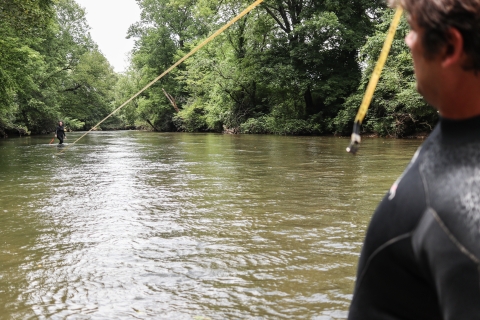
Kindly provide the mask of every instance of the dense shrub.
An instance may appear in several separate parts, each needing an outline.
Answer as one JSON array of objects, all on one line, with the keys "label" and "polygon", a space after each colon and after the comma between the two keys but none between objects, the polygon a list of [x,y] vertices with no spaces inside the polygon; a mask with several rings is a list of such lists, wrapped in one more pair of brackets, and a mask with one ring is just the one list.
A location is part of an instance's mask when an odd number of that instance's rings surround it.
[{"label": "dense shrub", "polygon": [[320,124],[314,122],[312,117],[308,120],[296,119],[281,119],[275,118],[269,115],[265,115],[258,118],[250,118],[244,123],[240,125],[240,132],[248,134],[265,134],[288,135],[303,135],[318,134],[322,133]]}]

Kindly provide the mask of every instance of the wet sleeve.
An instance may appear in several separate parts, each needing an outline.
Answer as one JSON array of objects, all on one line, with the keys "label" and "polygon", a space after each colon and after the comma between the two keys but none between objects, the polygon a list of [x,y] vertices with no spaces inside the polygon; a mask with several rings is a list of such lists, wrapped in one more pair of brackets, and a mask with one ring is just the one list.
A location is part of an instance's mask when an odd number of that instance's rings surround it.
[{"label": "wet sleeve", "polygon": [[465,320],[476,319],[480,320],[480,267],[478,258],[468,251],[451,231],[447,228],[434,210],[430,209],[425,212],[419,225],[413,235],[412,243],[417,260],[426,277],[433,285],[436,291],[438,300],[444,320],[460,319]]}]

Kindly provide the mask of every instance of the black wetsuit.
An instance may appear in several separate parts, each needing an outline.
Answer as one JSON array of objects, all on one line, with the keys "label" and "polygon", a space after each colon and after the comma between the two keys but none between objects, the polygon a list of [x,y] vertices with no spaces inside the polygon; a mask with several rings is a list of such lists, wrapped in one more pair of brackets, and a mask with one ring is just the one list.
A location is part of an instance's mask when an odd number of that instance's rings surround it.
[{"label": "black wetsuit", "polygon": [[66,137],[65,133],[64,126],[57,126],[55,133],[56,135],[59,140],[59,144],[63,144],[64,138]]},{"label": "black wetsuit", "polygon": [[480,319],[480,116],[464,121],[456,121],[441,119],[434,131],[419,150],[401,178],[397,181],[378,207],[370,224],[360,258],[354,295],[349,314],[349,320],[439,319],[450,320]]}]

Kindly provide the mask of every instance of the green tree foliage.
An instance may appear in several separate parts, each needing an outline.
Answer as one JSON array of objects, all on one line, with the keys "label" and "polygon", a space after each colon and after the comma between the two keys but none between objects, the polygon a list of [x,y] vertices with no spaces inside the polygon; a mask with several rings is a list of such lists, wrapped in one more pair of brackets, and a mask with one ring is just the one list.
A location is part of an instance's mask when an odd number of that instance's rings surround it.
[{"label": "green tree foliage", "polygon": [[[276,79],[275,85],[272,89],[279,93],[286,93],[298,104],[290,106],[299,117],[323,112],[325,117],[335,115],[344,100],[357,86],[360,75],[360,69],[357,62],[358,48],[362,46],[366,36],[372,31],[372,21],[366,14],[379,6],[373,1],[331,1],[277,0],[266,3],[264,7],[268,14],[275,20],[278,31],[272,42],[272,46],[264,62],[268,67],[266,74],[272,79]],[[276,94],[281,99],[274,104],[280,104],[287,99]],[[304,103],[299,103],[299,94]]]},{"label": "green tree foliage", "polygon": [[[399,27],[389,56],[363,126],[364,132],[372,132],[385,136],[403,137],[421,132],[430,132],[438,119],[437,112],[426,103],[417,91],[412,59],[408,48],[403,40],[409,31],[409,25],[404,17]],[[385,10],[377,25],[375,34],[371,36],[361,50],[361,64],[366,66],[362,78],[361,84],[357,92],[351,95],[344,105],[344,109],[340,111],[334,121],[338,132],[347,133],[353,126],[353,120],[360,104],[381,50],[394,12],[390,10]]]},{"label": "green tree foliage", "polygon": [[110,112],[113,102],[113,87],[116,80],[112,69],[90,37],[84,11],[74,0],[3,0],[0,7],[0,129],[24,128],[34,132],[48,131],[53,129],[57,120],[65,118],[77,129],[80,123],[91,125]]},{"label": "green tree foliage", "polygon": [[18,108],[16,97],[16,92],[26,90],[36,86],[30,75],[32,71],[41,66],[42,62],[42,57],[35,49],[41,42],[46,30],[50,28],[53,21],[53,17],[52,2],[48,0],[37,1],[11,0],[4,0],[0,5],[0,120],[1,118],[0,128],[7,126],[11,126],[15,118],[15,114]]},{"label": "green tree foliage", "polygon": [[[187,131],[220,130],[227,128],[249,132],[287,133],[300,134],[334,131],[333,120],[344,107],[345,100],[358,88],[362,75],[358,58],[359,50],[365,43],[366,37],[373,33],[378,14],[385,6],[382,1],[353,0],[348,2],[328,0],[319,1],[307,0],[269,0],[232,27],[206,48],[197,54],[180,69],[144,97],[151,114],[160,114],[162,109],[170,111],[165,116],[174,116],[174,123],[178,129]],[[189,48],[197,44],[200,39],[213,32],[244,9],[251,1],[138,0],[142,10],[142,22],[132,27],[130,35],[138,40],[133,59],[135,67],[142,71],[145,76],[152,70],[156,75],[162,72]],[[161,93],[160,86],[164,86],[175,93],[183,110],[177,116]]]},{"label": "green tree foliage", "polygon": [[114,101],[113,88],[116,82],[116,78],[110,65],[103,55],[97,50],[86,52],[80,56],[77,64],[69,77],[67,85],[62,88],[62,113],[79,120],[83,121],[86,125],[85,129],[93,126],[100,120],[110,113],[112,109]]},{"label": "green tree foliage", "polygon": [[[289,134],[349,133],[371,73],[380,52],[394,10],[387,9],[383,0],[266,0],[263,4],[232,26],[215,40],[134,100],[103,127],[147,127],[161,131],[200,131]],[[84,10],[73,0],[3,0],[0,6],[0,136],[6,128],[39,132],[52,130],[57,120],[62,119],[73,129],[86,129],[91,127],[178,60],[204,39],[242,11],[252,0],[136,0],[142,11],[140,21],[129,28],[128,36],[136,40],[128,72],[116,75],[90,36]],[[404,20],[400,27],[384,72],[363,127],[364,131],[400,137],[422,131],[429,131],[436,121],[436,114],[422,99],[416,91],[411,57],[403,39],[409,27]]]},{"label": "green tree foliage", "polygon": [[[137,93],[141,88],[142,81],[140,72],[134,68],[130,67],[126,72],[119,75],[114,90],[114,95],[116,104],[121,105]],[[118,117],[122,124],[122,127],[127,128],[132,128],[137,126],[137,121],[143,117],[144,117],[141,113],[142,111],[139,107],[139,101],[143,98],[136,98],[130,103],[119,111]]]},{"label": "green tree foliage", "polygon": [[[144,85],[157,76],[170,66],[190,49],[190,45],[207,33],[206,22],[197,13],[201,13],[205,9],[199,9],[195,0],[136,0],[142,10],[141,21],[130,27],[129,36],[137,39],[135,53],[132,59],[132,64],[141,76],[142,81],[139,85]],[[136,102],[139,109],[137,114],[142,121],[148,122],[160,130],[175,130],[172,120],[175,111],[166,97],[163,90],[174,97],[176,101],[182,102],[187,95],[183,84],[175,79],[184,66],[180,68],[157,83]]]}]

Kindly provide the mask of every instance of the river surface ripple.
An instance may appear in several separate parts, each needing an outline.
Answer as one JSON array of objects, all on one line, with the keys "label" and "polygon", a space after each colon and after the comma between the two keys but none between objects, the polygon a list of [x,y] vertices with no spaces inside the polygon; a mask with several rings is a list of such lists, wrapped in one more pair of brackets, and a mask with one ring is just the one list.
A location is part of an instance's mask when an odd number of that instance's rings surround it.
[{"label": "river surface ripple", "polygon": [[[235,136],[208,134],[162,134],[142,132],[95,132],[60,156],[56,155],[60,147],[48,144],[48,136],[0,140],[0,319],[345,319],[354,285],[356,266],[366,228],[375,206],[405,167],[421,141],[372,139],[364,142],[359,155],[354,157],[344,152],[349,140],[330,137]],[[66,142],[71,142],[81,134],[73,133]]]}]

